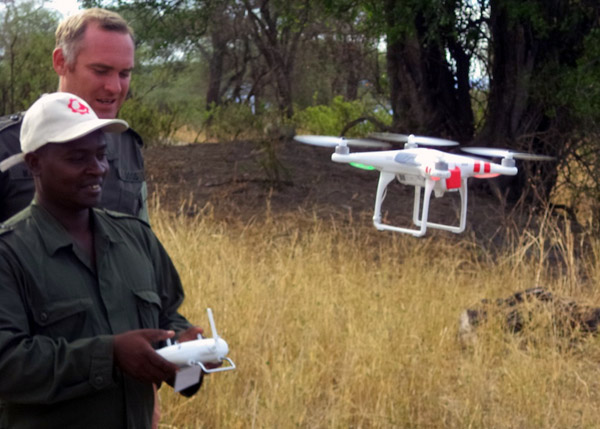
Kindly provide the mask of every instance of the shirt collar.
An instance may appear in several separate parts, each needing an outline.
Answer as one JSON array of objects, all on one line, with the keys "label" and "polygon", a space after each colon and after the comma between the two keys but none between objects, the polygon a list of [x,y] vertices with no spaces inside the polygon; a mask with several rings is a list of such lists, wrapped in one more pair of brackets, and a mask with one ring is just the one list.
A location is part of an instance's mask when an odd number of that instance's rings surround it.
[{"label": "shirt collar", "polygon": [[[31,204],[31,215],[35,221],[42,241],[48,254],[51,255],[55,254],[59,249],[72,246],[74,243],[70,235],[58,220],[44,208],[34,200]],[[98,214],[97,209],[92,209],[90,213],[92,217],[93,232],[96,237],[100,237],[106,241],[116,243],[122,241],[122,238],[113,231]]]},{"label": "shirt collar", "polygon": [[34,220],[40,234],[39,234],[48,254],[53,255],[58,249],[71,246],[73,241],[68,233],[55,217],[51,215],[48,211],[41,206],[34,200],[31,204],[31,215]]}]

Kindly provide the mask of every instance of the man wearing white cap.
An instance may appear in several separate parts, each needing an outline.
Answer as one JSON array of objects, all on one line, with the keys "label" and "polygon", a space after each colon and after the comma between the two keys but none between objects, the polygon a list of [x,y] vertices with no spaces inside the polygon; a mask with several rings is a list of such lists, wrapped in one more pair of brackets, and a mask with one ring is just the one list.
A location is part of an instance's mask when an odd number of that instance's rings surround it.
[{"label": "man wearing white cap", "polygon": [[[59,91],[70,92],[84,99],[94,110],[100,118],[111,119],[115,118],[128,93],[132,70],[134,66],[134,43],[132,31],[125,20],[117,13],[102,9],[94,8],[84,10],[68,17],[59,25],[56,34],[56,45],[52,59],[54,68],[59,77]],[[130,129],[121,134],[107,134],[107,158],[110,166],[99,205],[108,209],[130,214],[148,221],[146,185],[144,175],[144,165],[141,150],[142,138]],[[34,186],[30,171],[23,165],[17,165],[0,173],[0,223],[27,206],[33,197]],[[21,113],[0,118],[0,161],[18,152],[20,145],[18,137],[22,119]]]},{"label": "man wearing white cap", "polygon": [[[34,177],[35,195],[32,203],[0,228],[0,428],[147,428],[151,426],[154,401],[153,385],[173,379],[178,367],[158,356],[152,345],[178,334],[180,341],[195,339],[202,330],[191,325],[177,310],[184,296],[180,279],[168,255],[147,224],[134,217],[97,208],[108,167],[103,132],[124,132],[128,127],[126,122],[116,119],[100,119],[83,99],[69,93],[62,92],[42,96],[25,114],[21,131],[21,152],[3,161],[4,166],[24,161]],[[201,380],[187,392],[196,392]]]}]

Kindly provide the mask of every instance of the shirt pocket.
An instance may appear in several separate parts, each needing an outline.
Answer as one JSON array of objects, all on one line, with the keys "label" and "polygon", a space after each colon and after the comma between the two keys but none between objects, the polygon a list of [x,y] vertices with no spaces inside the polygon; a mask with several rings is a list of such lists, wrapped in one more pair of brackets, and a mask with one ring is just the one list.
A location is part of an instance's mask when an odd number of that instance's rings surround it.
[{"label": "shirt pocket", "polygon": [[143,204],[142,192],[142,188],[145,178],[143,163],[130,153],[118,153],[114,148],[110,147],[106,154],[109,165],[109,171],[105,179],[103,188],[101,206],[110,210],[126,213],[132,215],[137,216]]},{"label": "shirt pocket", "polygon": [[55,338],[63,337],[69,342],[90,334],[86,331],[90,328],[86,324],[88,313],[92,306],[92,300],[88,298],[76,298],[76,299],[47,302],[32,314],[37,327],[36,334],[40,334]]},{"label": "shirt pocket", "polygon": [[138,322],[141,329],[160,329],[159,321],[162,304],[159,296],[154,290],[134,290],[133,293],[136,299],[136,303],[138,316]]}]

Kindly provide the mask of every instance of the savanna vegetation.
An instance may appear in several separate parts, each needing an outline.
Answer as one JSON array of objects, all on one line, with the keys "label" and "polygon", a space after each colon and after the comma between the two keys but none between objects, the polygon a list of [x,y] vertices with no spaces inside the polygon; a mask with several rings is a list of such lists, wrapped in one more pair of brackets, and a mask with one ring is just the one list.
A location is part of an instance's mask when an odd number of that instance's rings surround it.
[{"label": "savanna vegetation", "polygon": [[175,260],[189,294],[182,310],[194,320],[206,320],[205,307],[209,300],[221,335],[230,343],[230,355],[238,369],[206,377],[203,393],[189,400],[160,389],[163,428],[348,428],[598,428],[600,342],[597,337],[559,330],[549,310],[536,313],[523,331],[515,335],[504,328],[499,317],[480,327],[476,343],[464,344],[457,339],[458,314],[484,297],[502,297],[538,284],[583,303],[600,303],[598,238],[582,259],[569,231],[548,222],[536,236],[524,231],[500,252],[492,254],[471,239],[440,233],[420,240],[397,234],[378,234],[370,225],[346,220],[326,221],[303,213],[265,217],[250,223],[223,222],[210,216],[179,216],[155,210],[153,226]]},{"label": "savanna vegetation", "polygon": [[[188,294],[183,313],[206,326],[205,306],[212,306],[221,335],[228,341],[237,371],[207,376],[202,393],[188,400],[161,388],[162,428],[354,427],[359,428],[503,428],[598,427],[600,344],[595,336],[559,330],[549,312],[539,312],[520,334],[509,333],[495,318],[480,328],[477,342],[466,345],[456,339],[459,312],[483,298],[503,297],[538,284],[584,303],[600,306],[599,176],[600,116],[600,10],[595,0],[206,0],[104,1],[84,0],[81,5],[113,7],[129,19],[136,33],[137,63],[129,99],[119,114],[143,135],[148,146],[253,141],[264,157],[260,163],[267,187],[294,181],[278,158],[277,148],[297,133],[364,135],[376,130],[430,135],[455,139],[466,145],[500,146],[555,155],[556,162],[523,164],[518,182],[498,186],[498,210],[534,221],[496,225],[494,238],[433,232],[423,239],[378,233],[366,222],[326,218],[306,211],[274,215],[268,208],[251,220],[223,219],[203,211],[185,216],[154,204],[151,223],[177,264]],[[56,90],[56,80],[50,61],[57,16],[37,0],[0,1],[0,115],[24,109],[41,93]]]}]

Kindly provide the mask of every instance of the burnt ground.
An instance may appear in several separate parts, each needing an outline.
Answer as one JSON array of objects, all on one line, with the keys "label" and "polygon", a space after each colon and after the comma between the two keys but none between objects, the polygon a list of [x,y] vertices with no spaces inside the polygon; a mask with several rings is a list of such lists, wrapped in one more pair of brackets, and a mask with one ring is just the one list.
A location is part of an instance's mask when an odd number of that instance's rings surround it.
[{"label": "burnt ground", "polygon": [[[291,212],[305,211],[323,218],[338,217],[358,219],[366,224],[371,224],[379,174],[375,171],[366,171],[330,161],[331,149],[303,145],[292,141],[277,144],[274,157],[268,158],[268,151],[251,142],[219,143],[205,143],[175,146],[154,146],[144,149],[148,184],[151,198],[159,197],[161,207],[176,212],[194,215],[208,206],[216,218],[245,222],[265,214],[268,206],[273,216]],[[498,199],[470,182],[467,231],[494,235],[501,224],[506,224],[507,211],[499,205]],[[414,189],[395,182],[389,185],[382,212],[385,222],[400,226],[411,226]],[[431,198],[430,221],[457,223],[459,210],[459,196],[457,192],[445,193],[444,198]],[[278,181],[275,172],[274,165],[278,166]],[[432,233],[454,234],[438,231]]]}]

